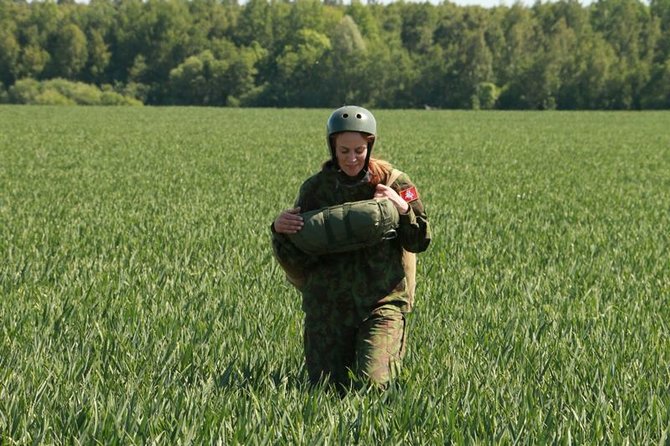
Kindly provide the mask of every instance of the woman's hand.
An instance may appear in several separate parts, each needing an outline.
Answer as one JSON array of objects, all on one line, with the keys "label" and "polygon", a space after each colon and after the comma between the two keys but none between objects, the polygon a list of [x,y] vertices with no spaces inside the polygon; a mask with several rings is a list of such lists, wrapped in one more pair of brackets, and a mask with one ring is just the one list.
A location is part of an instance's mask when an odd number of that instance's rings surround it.
[{"label": "woman's hand", "polygon": [[300,207],[293,208],[283,211],[276,219],[273,224],[274,226],[275,232],[283,234],[294,234],[301,230],[304,224],[303,219],[299,214],[300,212]]},{"label": "woman's hand", "polygon": [[388,198],[394,205],[400,214],[407,214],[409,211],[409,204],[392,188],[382,184],[378,184],[375,191],[374,198]]}]

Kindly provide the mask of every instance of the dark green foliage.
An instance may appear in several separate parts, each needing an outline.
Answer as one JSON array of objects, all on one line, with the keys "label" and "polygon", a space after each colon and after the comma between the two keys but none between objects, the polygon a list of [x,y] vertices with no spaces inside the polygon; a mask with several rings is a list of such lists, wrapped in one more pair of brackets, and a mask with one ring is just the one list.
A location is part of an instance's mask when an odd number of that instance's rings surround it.
[{"label": "dark green foliage", "polygon": [[18,81],[8,89],[7,102],[14,104],[43,105],[141,105],[141,102],[134,98],[114,91],[108,86],[101,90],[94,86],[78,82],[73,82],[58,78],[42,82],[29,78]]},{"label": "dark green foliage", "polygon": [[[333,107],[352,102],[378,108],[420,108],[587,109],[670,108],[670,85],[667,66],[670,59],[670,9],[668,0],[602,0],[585,7],[575,0],[487,8],[441,3],[396,2],[388,4],[310,0],[282,1],[252,0],[244,2],[205,0],[94,0],[85,4],[63,1],[20,2],[1,0],[0,5],[0,82],[7,88],[23,78],[44,80],[56,77],[99,85],[111,84],[119,91],[133,92],[144,103],[230,106]],[[481,103],[482,84],[500,96]]]}]

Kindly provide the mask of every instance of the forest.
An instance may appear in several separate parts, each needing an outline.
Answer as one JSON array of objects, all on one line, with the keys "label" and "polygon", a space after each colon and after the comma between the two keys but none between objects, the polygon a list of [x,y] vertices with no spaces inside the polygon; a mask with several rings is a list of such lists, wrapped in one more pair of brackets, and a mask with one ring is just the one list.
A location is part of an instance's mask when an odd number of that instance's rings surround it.
[{"label": "forest", "polygon": [[492,7],[459,6],[449,2],[433,3],[357,1],[345,4],[338,0],[247,0],[92,0],[88,3],[12,0],[0,0],[0,103],[59,103],[70,86],[87,86],[106,93],[110,101],[162,105],[270,107],[331,107],[350,102],[376,108],[402,108],[611,110],[665,109],[670,107],[670,0],[600,0],[585,6],[574,0]]}]

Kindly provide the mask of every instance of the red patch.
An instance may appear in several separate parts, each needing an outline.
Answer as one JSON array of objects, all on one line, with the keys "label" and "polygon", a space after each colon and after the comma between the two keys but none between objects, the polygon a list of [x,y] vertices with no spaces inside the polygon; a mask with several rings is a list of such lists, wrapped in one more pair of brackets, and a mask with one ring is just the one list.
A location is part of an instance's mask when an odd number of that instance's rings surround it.
[{"label": "red patch", "polygon": [[401,190],[400,195],[405,201],[409,203],[418,199],[419,199],[419,195],[415,187],[411,187],[402,191]]}]

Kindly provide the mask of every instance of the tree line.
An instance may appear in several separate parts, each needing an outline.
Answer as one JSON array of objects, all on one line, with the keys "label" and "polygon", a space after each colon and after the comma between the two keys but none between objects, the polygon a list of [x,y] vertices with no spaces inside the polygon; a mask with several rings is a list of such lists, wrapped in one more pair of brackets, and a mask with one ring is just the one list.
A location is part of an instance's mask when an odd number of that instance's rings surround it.
[{"label": "tree line", "polygon": [[376,2],[343,4],[340,0],[249,0],[241,4],[234,0],[94,0],[85,5],[68,0],[48,1],[0,0],[0,97],[11,98],[27,86],[50,80],[95,86],[104,91],[155,105],[177,104],[184,105],[302,107],[331,107],[350,102],[377,108],[592,109],[657,109],[670,107],[670,0],[600,0],[586,7],[574,0],[488,8],[442,4],[396,2],[384,5]]}]

